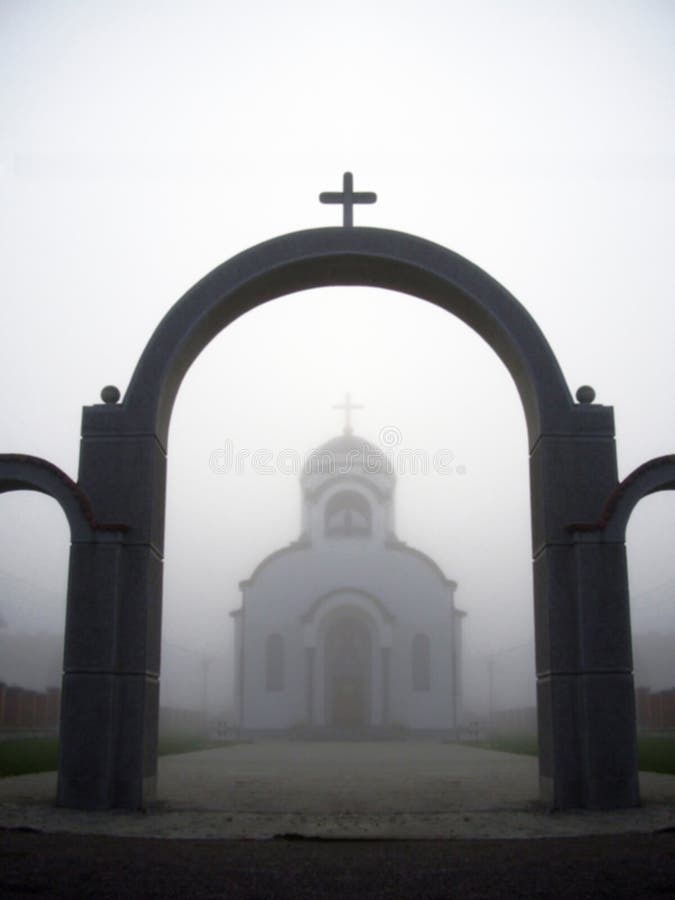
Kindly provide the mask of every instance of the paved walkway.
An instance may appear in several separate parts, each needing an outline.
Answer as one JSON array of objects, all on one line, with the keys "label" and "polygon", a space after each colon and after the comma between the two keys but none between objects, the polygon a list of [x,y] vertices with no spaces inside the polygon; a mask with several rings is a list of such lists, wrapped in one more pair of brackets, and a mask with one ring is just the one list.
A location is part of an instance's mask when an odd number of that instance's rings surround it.
[{"label": "paved walkway", "polygon": [[268,838],[278,835],[336,838],[510,838],[646,832],[675,827],[675,776],[641,774],[642,808],[608,813],[584,812],[550,814],[538,804],[537,763],[534,758],[437,742],[314,743],[273,741],[236,745],[159,759],[159,801],[144,813],[110,812],[91,813],[54,808],[55,773],[0,779],[0,827],[28,827],[42,830],[134,836],[201,838]]}]

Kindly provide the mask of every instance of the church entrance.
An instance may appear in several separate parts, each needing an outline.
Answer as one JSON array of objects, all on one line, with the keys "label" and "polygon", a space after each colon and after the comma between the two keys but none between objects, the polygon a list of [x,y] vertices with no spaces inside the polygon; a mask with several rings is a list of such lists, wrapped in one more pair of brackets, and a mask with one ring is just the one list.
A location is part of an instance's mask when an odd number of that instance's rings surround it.
[{"label": "church entrance", "polygon": [[337,727],[352,728],[364,727],[365,722],[365,715],[364,711],[365,701],[364,678],[336,677],[333,683],[333,709],[332,724]]},{"label": "church entrance", "polygon": [[325,657],[326,665],[326,687],[328,706],[328,724],[339,729],[362,729],[370,723],[370,697],[372,644],[367,624],[355,617],[337,619],[326,633]]}]

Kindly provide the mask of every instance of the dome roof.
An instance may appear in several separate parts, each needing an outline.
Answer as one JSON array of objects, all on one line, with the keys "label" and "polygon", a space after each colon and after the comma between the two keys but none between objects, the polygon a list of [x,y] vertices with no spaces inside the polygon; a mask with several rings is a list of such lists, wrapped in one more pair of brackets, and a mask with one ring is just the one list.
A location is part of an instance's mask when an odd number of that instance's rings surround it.
[{"label": "dome roof", "polygon": [[303,477],[311,475],[320,475],[349,474],[353,469],[362,474],[394,476],[393,463],[385,453],[374,444],[352,433],[343,433],[319,446],[308,455],[303,467]]}]

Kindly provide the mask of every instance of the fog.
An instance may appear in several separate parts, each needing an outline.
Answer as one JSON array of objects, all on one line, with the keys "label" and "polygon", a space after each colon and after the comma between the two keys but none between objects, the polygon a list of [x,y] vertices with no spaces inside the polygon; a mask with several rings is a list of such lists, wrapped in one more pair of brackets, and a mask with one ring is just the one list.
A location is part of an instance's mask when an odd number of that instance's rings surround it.
[{"label": "fog", "polygon": [[[571,389],[591,383],[600,403],[615,406],[619,476],[675,448],[672,239],[675,232],[674,11],[668,4],[593,3],[434,3],[343,3],[340,12],[321,4],[118,3],[114,5],[10,3],[0,5],[0,146],[2,305],[2,451],[42,455],[76,478],[81,406],[96,403],[105,383],[127,388],[137,358],[163,314],[189,287],[217,264],[257,242],[297,229],[340,224],[340,209],[318,204],[319,191],[339,190],[343,171],[353,170],[356,189],[377,191],[377,205],[355,208],[356,223],[417,233],[465,255],[499,281],[527,307],[552,345]],[[363,408],[354,412],[354,431],[389,453],[396,470],[396,534],[429,555],[458,586],[456,601],[465,618],[465,705],[469,714],[534,705],[534,664],[527,446],[523,410],[510,376],[494,353],[464,324],[422,300],[375,289],[328,287],[275,300],[240,318],[208,346],[187,374],[177,398],[170,430],[163,644],[162,704],[232,715],[232,612],[242,604],[239,587],[265,555],[298,538],[300,530],[299,470],[291,463],[343,430],[343,415],[334,408],[348,391]],[[8,659],[21,634],[62,634],[68,546],[66,519],[47,497],[4,494],[0,519],[1,679],[42,687],[55,675]],[[674,501],[666,494],[641,502],[627,532],[634,634],[675,635]],[[430,461],[443,453],[447,470],[409,471],[406,453]],[[653,688],[675,685],[672,665],[648,674]]]}]

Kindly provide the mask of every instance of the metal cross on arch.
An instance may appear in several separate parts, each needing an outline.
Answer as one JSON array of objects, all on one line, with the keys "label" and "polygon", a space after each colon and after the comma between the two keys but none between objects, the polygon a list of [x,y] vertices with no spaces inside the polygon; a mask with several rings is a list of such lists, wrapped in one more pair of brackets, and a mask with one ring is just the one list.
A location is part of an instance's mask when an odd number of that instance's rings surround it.
[{"label": "metal cross on arch", "polygon": [[342,192],[320,192],[319,199],[321,203],[332,204],[339,204],[343,205],[343,227],[353,227],[353,206],[356,204],[371,204],[375,203],[377,199],[377,195],[372,192],[354,192],[353,187],[353,176],[351,172],[345,172],[343,175],[343,188]]}]

